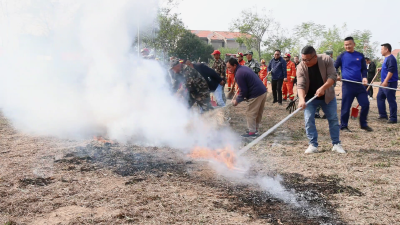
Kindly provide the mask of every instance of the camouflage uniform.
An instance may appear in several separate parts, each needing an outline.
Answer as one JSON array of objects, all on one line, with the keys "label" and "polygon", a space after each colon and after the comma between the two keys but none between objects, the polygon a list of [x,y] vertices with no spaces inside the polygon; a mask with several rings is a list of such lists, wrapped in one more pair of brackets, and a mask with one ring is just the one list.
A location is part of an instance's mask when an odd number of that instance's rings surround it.
[{"label": "camouflage uniform", "polygon": [[[225,83],[226,83],[226,63],[221,59],[217,60],[216,59],[213,65],[212,68],[213,69],[218,73]],[[226,103],[226,97],[224,92],[223,90],[222,94],[223,101]],[[225,90],[225,84],[222,89]]]},{"label": "camouflage uniform", "polygon": [[189,108],[193,106],[194,103],[197,103],[198,106],[201,107],[202,111],[206,111],[214,109],[213,108],[211,104],[210,95],[208,85],[205,79],[194,69],[188,66],[184,66],[182,73],[186,81],[185,82],[185,87],[188,89],[189,93]]},{"label": "camouflage uniform", "polygon": [[246,66],[250,68],[258,75],[258,74],[260,71],[260,65],[253,57],[252,60],[245,63],[245,67]]}]

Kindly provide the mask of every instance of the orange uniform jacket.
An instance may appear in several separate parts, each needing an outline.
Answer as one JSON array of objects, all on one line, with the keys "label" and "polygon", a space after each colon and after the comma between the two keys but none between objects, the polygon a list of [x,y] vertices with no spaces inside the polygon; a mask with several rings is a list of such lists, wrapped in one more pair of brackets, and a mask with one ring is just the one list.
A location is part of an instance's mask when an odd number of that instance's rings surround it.
[{"label": "orange uniform jacket", "polygon": [[243,66],[244,64],[245,66],[245,60],[241,60],[243,61],[239,61],[239,65]]},{"label": "orange uniform jacket", "polygon": [[229,72],[228,68],[226,71],[227,82],[229,89],[231,86],[232,84],[233,86],[234,80],[235,78],[234,73]]},{"label": "orange uniform jacket", "polygon": [[268,70],[267,72],[267,66],[263,65],[262,65],[260,69],[259,76],[260,78],[263,82],[266,87],[267,85],[267,79],[264,79],[268,76],[267,75]]},{"label": "orange uniform jacket", "polygon": [[288,82],[293,82],[296,76],[296,68],[295,64],[291,61],[290,61],[288,62],[287,63],[287,78]]}]

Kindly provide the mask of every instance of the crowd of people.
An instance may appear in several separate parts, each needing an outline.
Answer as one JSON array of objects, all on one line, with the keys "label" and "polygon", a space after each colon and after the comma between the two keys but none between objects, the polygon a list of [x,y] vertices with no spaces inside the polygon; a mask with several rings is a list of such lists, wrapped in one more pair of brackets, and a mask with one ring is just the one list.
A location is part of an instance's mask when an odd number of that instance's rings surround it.
[{"label": "crowd of people", "polygon": [[[241,136],[253,138],[257,137],[265,105],[268,85],[272,86],[273,104],[282,105],[283,101],[294,101],[297,95],[298,106],[304,110],[305,130],[310,143],[305,153],[318,153],[318,135],[315,123],[315,118],[320,118],[320,109],[325,113],[323,117],[328,121],[333,150],[339,153],[346,153],[341,144],[340,137],[340,132],[351,132],[348,124],[352,103],[356,97],[361,109],[359,120],[361,129],[367,132],[373,131],[367,120],[370,105],[373,95],[373,88],[366,89],[377,75],[376,71],[381,72],[381,82],[377,98],[377,102],[380,120],[385,120],[390,124],[397,124],[397,113],[396,90],[398,83],[398,71],[396,58],[391,54],[391,44],[382,44],[381,53],[385,59],[381,68],[377,68],[371,60],[355,50],[355,43],[353,37],[347,37],[344,41],[345,52],[339,55],[334,62],[333,51],[328,51],[323,54],[318,54],[312,46],[305,46],[301,52],[301,61],[297,55],[292,62],[290,53],[282,54],[280,50],[276,50],[273,57],[268,64],[262,59],[260,65],[253,57],[253,53],[249,52],[245,54],[240,53],[226,61],[222,60],[220,51],[216,50],[212,53],[214,61],[210,67],[204,63],[192,62],[171,57],[169,74],[174,93],[178,96],[187,99],[189,109],[196,103],[201,113],[214,109],[211,103],[210,92],[214,97],[219,108],[226,105],[225,87],[227,83],[228,96],[234,93],[231,105],[236,106],[242,102],[246,102],[247,106],[246,115],[248,130]],[[337,81],[342,81],[342,94],[340,122],[338,117],[336,95],[334,88]],[[389,115],[386,111],[386,99],[389,104]],[[297,85],[297,93],[293,92],[294,85]],[[243,58],[247,57],[247,63]],[[384,89],[388,87],[393,89]]]}]

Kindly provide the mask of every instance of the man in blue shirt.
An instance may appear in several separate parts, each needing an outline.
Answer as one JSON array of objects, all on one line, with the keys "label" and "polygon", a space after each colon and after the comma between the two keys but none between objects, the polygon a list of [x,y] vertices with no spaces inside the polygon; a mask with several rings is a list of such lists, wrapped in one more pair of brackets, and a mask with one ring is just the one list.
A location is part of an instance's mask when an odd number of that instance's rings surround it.
[{"label": "man in blue shirt", "polygon": [[[380,86],[393,88],[397,89],[398,81],[398,68],[396,59],[391,53],[392,48],[391,45],[386,43],[381,45],[381,53],[385,58],[383,63],[382,68],[378,68],[378,71],[381,71],[381,80],[382,82]],[[377,102],[379,114],[379,119],[388,120],[388,123],[393,124],[397,123],[397,112],[396,91],[392,90],[380,88],[377,97]],[[389,121],[387,116],[385,101],[387,99],[389,104],[390,114]]]},{"label": "man in blue shirt", "polygon": [[274,57],[274,58],[270,60],[268,67],[268,75],[272,74],[271,83],[273,95],[273,103],[279,102],[277,103],[282,106],[282,89],[283,81],[287,81],[287,67],[286,62],[281,56],[281,51],[279,50],[275,50]]},{"label": "man in blue shirt", "polygon": [[[365,88],[362,84],[359,84],[347,82],[343,82],[342,89],[341,119],[341,130],[344,131],[351,132],[348,127],[348,122],[350,114],[350,110],[355,97],[361,107],[360,119],[360,123],[361,129],[370,132],[374,130],[368,126],[367,119],[369,109],[370,103],[369,105],[368,95]],[[353,37],[347,37],[344,41],[344,45],[346,52],[342,53],[337,59],[334,65],[337,70],[341,66],[342,78],[345,79],[358,82],[362,82],[364,85],[368,85],[367,74],[367,68],[365,59],[363,54],[358,52],[354,50],[355,44]]]}]

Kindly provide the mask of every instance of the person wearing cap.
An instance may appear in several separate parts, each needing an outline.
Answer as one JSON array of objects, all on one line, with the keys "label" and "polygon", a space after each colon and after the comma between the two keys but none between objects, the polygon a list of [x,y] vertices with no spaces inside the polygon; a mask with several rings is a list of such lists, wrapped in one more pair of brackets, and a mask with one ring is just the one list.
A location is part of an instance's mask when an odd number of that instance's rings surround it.
[{"label": "person wearing cap", "polygon": [[270,60],[268,67],[268,74],[271,74],[272,76],[271,80],[273,81],[271,83],[273,95],[273,103],[279,102],[277,103],[281,105],[282,105],[282,87],[284,79],[287,78],[287,69],[286,62],[281,56],[281,51],[279,50],[275,50],[274,57],[274,58]]},{"label": "person wearing cap", "polygon": [[243,55],[244,57],[243,53],[240,52],[237,54],[239,65],[243,66],[243,64],[244,66],[246,62],[243,60]]},{"label": "person wearing cap", "polygon": [[[319,105],[327,116],[329,127],[329,131],[333,147],[332,150],[339,153],[346,153],[346,151],[342,148],[340,138],[340,130],[337,112],[337,106],[336,97],[333,85],[336,81],[336,72],[333,64],[333,60],[327,55],[317,55],[315,49],[311,46],[306,46],[301,50],[302,57],[302,61],[297,68],[298,90],[299,103],[298,107],[304,110],[304,114],[306,134],[309,141],[309,146],[305,152],[306,154],[313,153],[318,153],[318,133],[315,124],[314,114],[316,109]],[[317,95],[317,98],[307,104],[306,102]]]},{"label": "person wearing cap", "polygon": [[236,59],[232,58],[228,61],[227,66],[228,70],[229,70],[235,74],[235,79],[239,87],[240,91],[236,98],[232,100],[233,106],[237,106],[240,102],[247,100],[247,105],[246,116],[248,128],[248,132],[242,135],[242,137],[256,137],[260,124],[262,120],[262,116],[264,109],[266,98],[266,88],[261,81],[254,71],[246,66],[241,66]]},{"label": "person wearing cap", "polygon": [[[376,71],[377,68],[375,63],[374,62],[369,59],[371,58],[366,57],[365,59],[366,61],[368,73],[367,74],[368,83],[370,83],[372,82],[375,75]],[[370,100],[373,99],[373,88],[372,86],[369,90],[369,96]]]},{"label": "person wearing cap", "polygon": [[267,82],[267,67],[265,63],[265,61],[263,58],[261,61],[261,66],[259,74],[259,76],[266,88],[268,89],[267,84],[268,80]]},{"label": "person wearing cap", "polygon": [[[224,90],[225,84],[227,80],[226,77],[226,65],[224,61],[220,58],[221,52],[218,50],[214,50],[214,52],[210,55],[214,55],[213,56],[215,60],[213,65],[212,68],[213,69],[220,75],[223,80],[224,84],[223,86],[223,90]],[[223,92],[223,96],[222,94],[223,100],[226,104],[226,99],[224,91]]]},{"label": "person wearing cap", "polygon": [[293,84],[294,80],[296,77],[296,67],[294,63],[290,60],[291,56],[288,52],[284,56],[287,66],[287,78],[285,79],[284,80],[282,88],[283,101],[287,101],[287,98],[289,94],[289,98],[292,102],[294,99],[293,88]]},{"label": "person wearing cap", "polygon": [[141,49],[141,54],[143,58],[147,59],[149,57],[150,51],[150,50],[146,48],[142,48],[144,49]]},{"label": "person wearing cap", "polygon": [[245,65],[246,66],[250,68],[254,71],[254,73],[258,75],[258,74],[260,70],[260,66],[258,62],[251,56],[253,56],[253,52],[250,51],[243,56],[246,56],[247,60],[247,61]]},{"label": "person wearing cap", "polygon": [[201,74],[206,81],[208,85],[210,92],[212,92],[215,97],[218,106],[224,107],[226,105],[225,104],[222,97],[223,87],[223,81],[222,79],[216,71],[210,68],[206,65],[202,63],[191,62],[187,59],[186,64],[186,65],[194,69]]},{"label": "person wearing cap", "polygon": [[198,106],[201,114],[202,113],[213,109],[211,102],[208,84],[201,74],[195,70],[195,69],[185,65],[178,60],[173,60],[170,64],[171,68],[174,72],[184,78],[184,82],[176,94],[179,95],[184,95],[186,88],[188,92],[188,108],[192,107],[195,102]]}]

